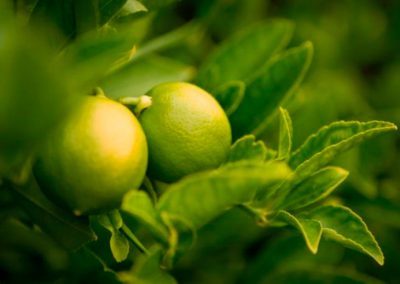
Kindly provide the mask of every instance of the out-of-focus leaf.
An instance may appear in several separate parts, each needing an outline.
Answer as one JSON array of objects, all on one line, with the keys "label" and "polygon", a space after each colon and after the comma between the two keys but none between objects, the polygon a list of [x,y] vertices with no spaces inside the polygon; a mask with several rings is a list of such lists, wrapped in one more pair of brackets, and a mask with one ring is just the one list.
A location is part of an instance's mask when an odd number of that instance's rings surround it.
[{"label": "out-of-focus leaf", "polygon": [[118,210],[113,210],[105,214],[97,215],[95,217],[99,224],[110,232],[113,233],[113,231],[122,228],[123,224],[123,220]]},{"label": "out-of-focus leaf", "polygon": [[[2,219],[0,223],[0,234],[3,238],[0,238],[0,250],[4,255],[7,251],[11,251],[21,249],[34,252],[41,256],[49,267],[55,269],[59,269],[66,266],[68,259],[68,253],[63,248],[59,246],[48,236],[43,232],[39,230],[35,230],[30,228],[17,219],[11,218],[9,219]],[[1,261],[5,261],[3,257]]]},{"label": "out-of-focus leaf", "polygon": [[164,6],[166,6],[178,1],[179,0],[140,0],[144,5],[150,9],[156,9],[160,8]]},{"label": "out-of-focus leaf", "polygon": [[286,20],[271,20],[273,21],[263,22],[255,26],[252,26],[234,36],[218,47],[200,68],[195,83],[209,91],[213,91],[221,85],[233,80],[243,80],[251,76],[276,52],[285,47],[291,37],[293,29],[292,23]]},{"label": "out-of-focus leaf", "polygon": [[167,228],[163,225],[161,220],[149,196],[144,191],[132,190],[125,195],[120,209],[137,219],[150,230],[157,239],[159,239],[167,244],[168,234]]},{"label": "out-of-focus leaf", "polygon": [[161,197],[156,207],[159,213],[166,212],[171,215],[178,216],[185,220],[195,228],[199,228],[203,225],[233,206],[246,203],[253,199],[258,189],[283,180],[289,175],[290,170],[284,163],[278,162],[271,162],[263,164],[259,162],[254,162],[240,163],[234,164],[230,164],[217,170],[195,174],[187,177],[169,187],[167,192]]},{"label": "out-of-focus leaf", "polygon": [[127,66],[103,80],[100,84],[107,96],[115,99],[123,97],[138,96],[144,95],[149,90],[156,85],[164,82],[177,81],[188,81],[192,76],[193,72],[193,68],[183,64],[167,58],[156,56],[149,56],[147,57],[133,62]]},{"label": "out-of-focus leaf", "polygon": [[160,51],[167,48],[170,48],[182,42],[191,36],[196,35],[200,31],[201,31],[199,22],[190,22],[172,31],[157,37],[145,43],[139,47],[137,52],[135,55],[135,60],[139,59],[152,53]]},{"label": "out-of-focus leaf", "polygon": [[103,214],[95,216],[94,219],[103,227],[111,233],[111,235],[109,243],[112,254],[114,258],[117,262],[121,262],[125,260],[129,253],[129,248],[130,248],[128,239],[126,237],[120,230],[124,225],[123,220],[118,210],[113,210],[108,213]]},{"label": "out-of-focus leaf", "polygon": [[6,177],[18,183],[23,182],[30,170],[31,156],[38,146],[46,137],[47,133],[56,127],[64,119],[74,106],[78,95],[73,91],[71,81],[62,65],[54,63],[55,52],[41,41],[41,33],[33,36],[21,28],[6,22],[0,26],[0,134],[0,176]]},{"label": "out-of-focus leaf", "polygon": [[[280,234],[278,238],[269,239],[259,248],[254,256],[249,262],[245,270],[241,274],[240,281],[237,283],[250,283],[259,284],[268,279],[275,273],[292,269],[307,266],[314,267],[315,272],[322,264],[333,267],[337,270],[343,258],[343,248],[338,246],[331,242],[321,242],[319,246],[318,255],[310,254],[304,245],[304,239],[298,234],[290,234],[286,231],[284,235]],[[272,281],[271,283],[276,283]]]},{"label": "out-of-focus leaf", "polygon": [[136,35],[128,29],[117,32],[96,33],[96,32],[86,34],[69,46],[63,53],[62,58],[70,63],[70,71],[74,76],[76,83],[81,87],[89,88],[94,86],[106,75],[117,68],[121,68],[125,64],[131,59],[135,51],[134,45],[136,42]]},{"label": "out-of-focus leaf", "polygon": [[290,157],[292,145],[293,130],[292,126],[292,122],[289,114],[287,110],[280,108],[280,121],[279,142],[278,156],[277,159],[280,160],[286,160]]},{"label": "out-of-focus leaf", "polygon": [[213,94],[228,116],[234,112],[236,110],[243,98],[245,90],[245,86],[244,82],[240,81],[232,81],[222,86],[221,88],[217,89],[215,93]]},{"label": "out-of-focus leaf", "polygon": [[119,278],[123,283],[132,284],[150,284],[154,283],[165,284],[175,284],[177,283],[175,279],[160,267],[162,256],[162,252],[161,248],[157,247],[153,247],[150,252],[148,256],[144,255],[140,255],[137,260],[132,270],[118,273]]},{"label": "out-of-focus leaf", "polygon": [[230,163],[239,161],[244,160],[265,161],[267,149],[263,141],[260,140],[256,142],[254,135],[246,135],[236,141],[232,146],[227,159],[227,163]]},{"label": "out-of-focus leaf", "polygon": [[50,24],[61,32],[62,36],[57,36],[57,34],[48,35],[55,37],[52,41],[57,47],[61,47],[65,45],[66,42],[76,36],[76,30],[74,10],[73,0],[54,1],[52,0],[38,0],[31,14],[30,18],[30,22],[36,25],[41,26],[48,26],[50,22]]},{"label": "out-of-focus leaf", "polygon": [[326,197],[335,189],[346,179],[348,175],[348,171],[338,167],[327,167],[318,171],[294,188],[291,191],[284,201],[281,205],[281,208],[284,208],[288,210],[292,210],[302,208],[312,204]]},{"label": "out-of-focus leaf", "polygon": [[322,165],[328,163],[339,154],[351,148],[372,137],[384,132],[397,130],[397,126],[392,123],[383,121],[374,121],[364,122],[350,121],[346,122],[342,121],[338,121],[322,128],[316,133],[310,136],[293,154],[289,163],[293,168],[310,166],[308,165],[313,164],[315,165],[311,168],[317,169]]},{"label": "out-of-focus leaf", "polygon": [[370,256],[379,264],[383,266],[384,260],[384,256],[376,240],[363,221],[358,215],[348,208],[343,206],[338,206],[329,205],[325,206],[322,206],[315,209],[306,215],[307,217],[320,222],[322,226],[324,236],[340,243],[347,247],[354,249]]},{"label": "out-of-focus leaf", "polygon": [[48,234],[57,242],[68,249],[74,250],[80,247],[85,243],[96,240],[96,236],[90,228],[86,218],[79,217],[79,218],[51,203],[43,194],[38,187],[36,183],[32,180],[29,184],[23,186],[10,189],[12,193],[16,196],[16,199],[32,220],[36,224],[45,232]]},{"label": "out-of-focus leaf", "polygon": [[315,220],[295,216],[286,211],[280,210],[274,218],[273,221],[282,221],[296,228],[302,234],[308,248],[313,254],[316,254],[318,250],[319,244],[322,234],[322,228],[321,223]]},{"label": "out-of-focus leaf", "polygon": [[129,253],[129,248],[130,248],[128,239],[118,230],[115,230],[110,239],[110,246],[112,253],[114,257],[117,262],[121,262],[125,260],[127,257]]},{"label": "out-of-focus leaf", "polygon": [[135,19],[138,15],[142,15],[147,12],[149,11],[147,9],[140,1],[136,0],[127,0],[125,4],[120,11],[119,11],[117,16],[119,21],[124,20],[126,21],[129,18]]},{"label": "out-of-focus leaf", "polygon": [[111,20],[113,16],[121,10],[122,8],[130,0],[98,0],[99,14],[99,20],[100,26],[104,25],[105,24],[110,20]]},{"label": "out-of-focus leaf", "polygon": [[[74,9],[74,15],[76,31],[77,36],[93,30],[96,30],[98,26],[100,13],[98,4],[98,0],[87,0],[83,1],[79,0],[72,0]],[[114,2],[112,0],[108,2]],[[63,2],[62,0],[58,2]]]},{"label": "out-of-focus leaf", "polygon": [[246,90],[245,95],[241,103],[235,112],[229,117],[232,125],[233,136],[237,138],[247,133],[254,133],[258,135],[264,131],[272,115],[277,111],[279,106],[283,104],[284,100],[292,93],[302,80],[310,64],[313,52],[313,48],[309,41],[298,47],[290,49],[272,58],[267,65],[253,75],[251,79],[246,84]]},{"label": "out-of-focus leaf", "polygon": [[271,275],[266,276],[263,282],[259,282],[264,284],[271,283],[307,283],[311,284],[326,283],[337,283],[360,284],[383,284],[383,282],[366,274],[360,273],[356,271],[345,268],[332,267],[321,265],[307,265],[309,266],[300,265],[300,267],[291,268],[286,266],[287,269],[279,271]]}]

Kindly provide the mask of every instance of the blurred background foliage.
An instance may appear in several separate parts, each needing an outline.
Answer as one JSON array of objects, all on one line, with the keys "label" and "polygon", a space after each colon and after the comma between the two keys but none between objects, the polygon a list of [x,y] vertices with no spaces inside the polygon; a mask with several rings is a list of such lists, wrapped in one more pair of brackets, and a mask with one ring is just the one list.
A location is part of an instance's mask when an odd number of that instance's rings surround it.
[{"label": "blurred background foliage", "polygon": [[[326,124],[336,120],[356,120],[379,119],[400,123],[400,2],[396,0],[347,0],[333,1],[283,0],[279,1],[255,0],[223,0],[141,1],[125,7],[111,24],[100,25],[102,32],[112,32],[116,27],[129,30],[129,37],[115,38],[115,42],[126,40],[127,45],[136,42],[136,49],[130,51],[135,56],[131,63],[119,68],[118,64],[103,74],[104,66],[110,66],[109,62],[96,63],[99,71],[95,78],[82,76],[93,62],[86,56],[84,44],[68,49],[61,53],[66,59],[54,65],[54,54],[64,49],[67,43],[87,40],[89,49],[93,39],[86,32],[92,23],[87,17],[78,27],[66,17],[54,14],[53,27],[41,22],[46,11],[35,6],[36,0],[13,1],[19,23],[34,22],[35,32],[28,32],[11,23],[10,9],[0,8],[0,174],[20,173],[15,180],[23,178],[26,161],[48,131],[72,108],[78,94],[88,92],[93,82],[101,86],[109,97],[117,98],[128,95],[141,95],[157,83],[175,80],[192,80],[199,66],[216,46],[236,32],[263,19],[284,18],[295,22],[294,36],[289,46],[296,46],[308,39],[313,42],[315,51],[313,63],[303,83],[287,106],[293,118],[294,143],[297,147],[307,136]],[[385,255],[385,264],[382,268],[368,258],[328,241],[322,242],[320,250],[316,256],[307,251],[299,234],[290,230],[263,229],[255,226],[250,218],[238,210],[232,210],[200,230],[197,244],[179,263],[172,273],[180,283],[399,283],[400,227],[400,156],[400,141],[398,135],[392,134],[377,138],[337,159],[337,163],[350,171],[350,177],[329,202],[346,204],[363,217],[380,244]],[[38,230],[29,230],[26,223],[11,219],[0,223],[0,279],[12,279],[17,283],[30,278],[32,282],[49,283],[111,283],[116,280],[109,273],[96,273],[101,266],[88,252],[80,251],[71,255]],[[1,191],[1,219],[12,211],[24,220],[29,219],[11,205],[11,199],[5,191]],[[265,135],[267,145],[276,145],[276,128],[270,127]],[[107,5],[99,23],[107,22]],[[22,95],[33,90],[39,95],[33,98]],[[69,7],[58,7],[64,16]],[[78,60],[80,64],[69,64]]]}]

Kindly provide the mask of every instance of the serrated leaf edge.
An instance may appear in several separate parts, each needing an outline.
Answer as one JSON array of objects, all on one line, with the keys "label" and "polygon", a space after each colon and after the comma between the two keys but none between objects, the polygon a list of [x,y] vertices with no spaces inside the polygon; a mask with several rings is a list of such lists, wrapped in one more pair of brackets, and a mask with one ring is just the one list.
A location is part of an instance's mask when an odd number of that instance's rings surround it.
[{"label": "serrated leaf edge", "polygon": [[[373,258],[378,264],[382,266],[384,263],[384,256],[382,251],[380,247],[373,234],[371,233],[366,224],[361,217],[348,207],[340,205],[330,205],[326,207],[333,207],[340,208],[348,212],[360,222],[367,233],[371,238],[376,246],[378,250],[380,255],[379,256],[375,256],[364,248],[363,246],[356,242],[338,233],[333,229],[328,228],[324,228],[323,224],[321,223],[323,231],[326,231],[331,233],[335,235],[335,236],[347,241],[356,247],[357,247],[363,252]],[[316,207],[315,211],[319,209],[317,208]],[[312,210],[311,213],[312,215]]]}]

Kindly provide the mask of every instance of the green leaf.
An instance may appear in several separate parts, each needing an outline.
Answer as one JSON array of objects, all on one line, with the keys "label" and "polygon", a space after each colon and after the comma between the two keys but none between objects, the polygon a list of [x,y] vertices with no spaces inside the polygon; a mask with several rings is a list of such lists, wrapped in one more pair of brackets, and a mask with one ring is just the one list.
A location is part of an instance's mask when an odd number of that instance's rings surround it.
[{"label": "green leaf", "polygon": [[111,233],[115,232],[114,231],[114,227],[108,215],[106,214],[103,214],[95,216],[96,221],[104,228],[110,232]]},{"label": "green leaf", "polygon": [[141,96],[143,95],[156,85],[164,82],[177,81],[188,81],[192,76],[193,72],[193,68],[176,61],[166,58],[158,56],[149,56],[147,57],[133,62],[127,66],[104,79],[101,84],[100,84],[107,96],[115,99],[123,97]]},{"label": "green leaf", "polygon": [[56,35],[56,33],[48,35],[54,38],[48,40],[53,42],[57,47],[61,47],[65,45],[69,40],[75,37],[76,33],[75,19],[74,12],[73,0],[53,1],[55,0],[38,0],[31,14],[30,19],[30,23],[41,26],[45,25],[49,26],[49,23],[53,27],[58,29],[61,33],[62,37]]},{"label": "green leaf", "polygon": [[169,5],[173,3],[179,1],[177,0],[140,0],[145,6],[151,9],[157,9],[167,5]]},{"label": "green leaf", "polygon": [[113,210],[109,212],[108,213],[109,219],[114,228],[117,230],[121,229],[123,227],[124,223],[119,211],[117,210]]},{"label": "green leaf", "polygon": [[95,217],[99,224],[112,233],[116,230],[119,230],[123,225],[123,220],[118,210],[113,210],[109,212],[104,214],[96,215]]},{"label": "green leaf", "polygon": [[320,222],[322,226],[324,235],[331,239],[340,243],[347,247],[354,249],[370,256],[379,264],[383,266],[384,260],[384,256],[376,240],[363,221],[358,215],[348,208],[343,206],[338,206],[328,205],[319,207],[307,214],[307,217]]},{"label": "green leaf", "polygon": [[76,217],[71,213],[63,210],[49,201],[43,194],[38,187],[36,182],[32,181],[26,185],[10,189],[15,196],[17,201],[32,220],[37,225],[57,242],[67,249],[73,250],[77,249],[86,243],[98,239],[90,228],[87,219],[82,217]]},{"label": "green leaf", "polygon": [[295,216],[286,211],[281,210],[277,213],[276,217],[274,217],[273,221],[282,221],[287,224],[291,225],[301,232],[300,233],[303,235],[305,241],[308,248],[313,254],[317,254],[319,244],[322,234],[322,228],[321,223],[315,220],[304,218],[297,216]]},{"label": "green leaf", "polygon": [[118,230],[114,230],[114,231],[111,236],[110,241],[110,245],[111,251],[115,260],[118,262],[120,262],[124,261],[127,257],[129,253],[129,248],[130,248],[128,239]]},{"label": "green leaf", "polygon": [[289,159],[291,153],[293,132],[292,123],[290,116],[287,110],[282,108],[280,108],[280,122],[279,141],[278,160],[285,160]]},{"label": "green leaf", "polygon": [[272,55],[286,46],[292,36],[293,28],[292,23],[286,20],[272,20],[250,27],[228,40],[218,47],[200,68],[195,81],[196,84],[210,91],[214,90],[224,83],[234,80],[242,80],[246,79],[250,76],[269,59]]},{"label": "green leaf", "polygon": [[356,121],[338,121],[326,126],[322,128],[316,133],[310,136],[293,154],[289,163],[292,168],[308,168],[317,169],[333,160],[337,155],[351,148],[372,137],[384,132],[396,130],[398,129],[393,123],[381,121],[358,122]]},{"label": "green leaf", "polygon": [[136,261],[131,271],[118,272],[119,279],[124,283],[133,284],[151,284],[155,283],[160,284],[175,284],[177,283],[175,279],[160,267],[161,260],[162,256],[162,249],[156,246],[151,248],[150,255],[148,256],[144,255],[140,255]]},{"label": "green leaf", "polygon": [[262,284],[271,283],[336,283],[359,284],[383,284],[383,282],[367,274],[360,273],[354,269],[350,269],[347,267],[338,267],[337,265],[329,266],[322,264],[316,264],[312,265],[308,264],[304,265],[300,264],[296,267],[287,266],[283,269],[278,270],[274,273],[266,275]]},{"label": "green leaf", "polygon": [[100,26],[102,26],[112,19],[123,7],[130,0],[98,0],[99,14],[99,22]]},{"label": "green leaf", "polygon": [[227,163],[230,163],[239,161],[244,160],[265,161],[267,149],[263,141],[260,140],[256,142],[254,135],[246,135],[236,141],[232,146],[227,159]]},{"label": "green leaf", "polygon": [[129,253],[129,242],[125,235],[120,231],[124,226],[123,220],[118,210],[113,210],[107,213],[95,216],[94,217],[97,222],[103,227],[111,233],[110,242],[109,241],[111,251],[114,258],[117,262],[121,262],[125,260]]},{"label": "green leaf", "polygon": [[127,0],[125,4],[122,8],[118,13],[116,17],[118,21],[129,19],[127,18],[135,19],[137,15],[141,15],[140,16],[147,12],[148,12],[148,10],[142,3],[137,0]]},{"label": "green leaf", "polygon": [[[72,0],[74,8],[75,22],[77,36],[88,32],[94,30],[96,30],[98,26],[100,13],[98,4],[98,0],[87,0],[83,1],[79,0]],[[62,2],[64,1],[59,1]],[[112,2],[114,1],[109,1]]]},{"label": "green leaf", "polygon": [[[40,255],[40,258],[43,263],[49,267],[62,267],[68,259],[68,252],[56,243],[47,235],[43,231],[33,228],[19,220],[13,217],[2,217],[0,224],[0,235],[2,236],[0,239],[0,250],[2,253],[2,267],[7,261],[11,265],[16,265],[15,258],[11,256],[14,255],[12,251],[16,252],[23,248],[24,251],[30,254]],[[21,255],[20,261],[26,258]],[[5,256],[10,252],[10,257],[9,258]]]},{"label": "green leaf", "polygon": [[150,40],[150,41],[146,42],[140,47],[135,55],[134,61],[152,53],[158,52],[165,49],[173,47],[186,40],[190,37],[197,34],[201,31],[201,24],[197,22],[193,21],[186,24],[176,29]]},{"label": "green leaf", "polygon": [[167,229],[163,224],[149,196],[144,191],[132,190],[127,193],[124,197],[122,202],[121,209],[122,210],[138,220],[150,230],[156,238],[160,240],[164,243],[168,243],[168,233]]},{"label": "green leaf", "polygon": [[214,96],[222,107],[228,116],[234,112],[237,108],[242,100],[244,96],[245,89],[245,85],[244,82],[240,81],[233,81],[224,85],[220,88],[218,88],[214,95]]},{"label": "green leaf", "polygon": [[217,170],[199,173],[189,176],[170,186],[165,194],[161,196],[156,208],[160,213],[165,212],[171,215],[179,216],[190,224],[195,228],[199,228],[233,206],[243,204],[252,200],[259,188],[267,186],[274,183],[280,182],[290,173],[290,169],[283,163],[279,162],[271,162],[263,164],[259,162],[242,163],[230,164]]},{"label": "green leaf", "polygon": [[72,87],[71,80],[62,64],[54,64],[55,50],[44,44],[41,34],[32,35],[25,30],[17,27],[10,23],[5,23],[0,25],[0,134],[0,177],[5,177],[17,183],[23,183],[29,175],[33,154],[44,140],[49,132],[56,128],[74,107],[77,100],[77,93]]},{"label": "green leaf", "polygon": [[79,86],[87,87],[92,87],[108,74],[118,68],[120,68],[131,59],[135,51],[134,46],[136,42],[136,36],[128,30],[122,30],[116,33],[110,32],[101,34],[97,33],[89,33],[84,35],[68,47],[63,54],[63,59],[70,63],[70,72],[75,75],[75,80]]},{"label": "green leaf", "polygon": [[346,179],[348,175],[348,171],[338,167],[327,167],[318,171],[294,188],[293,188],[280,207],[289,210],[293,210],[302,208],[312,204],[326,197],[335,189]]},{"label": "green leaf", "polygon": [[393,124],[388,122],[378,121],[362,122],[352,121],[348,122],[340,121],[331,124],[322,128],[315,134],[310,136],[302,146],[294,152],[289,162],[290,167],[295,168],[292,178],[283,184],[276,192],[274,198],[277,199],[271,203],[277,208],[280,206],[287,194],[295,187],[322,167],[329,163],[341,153],[359,144],[367,139],[384,132],[396,130],[398,128]]},{"label": "green leaf", "polygon": [[252,77],[246,84],[246,90],[244,98],[236,111],[229,117],[232,125],[233,136],[237,138],[247,133],[252,133],[259,135],[264,131],[272,116],[298,86],[302,80],[310,64],[313,52],[313,48],[311,42],[307,42],[298,47],[290,49],[272,58],[267,65],[257,72]]}]

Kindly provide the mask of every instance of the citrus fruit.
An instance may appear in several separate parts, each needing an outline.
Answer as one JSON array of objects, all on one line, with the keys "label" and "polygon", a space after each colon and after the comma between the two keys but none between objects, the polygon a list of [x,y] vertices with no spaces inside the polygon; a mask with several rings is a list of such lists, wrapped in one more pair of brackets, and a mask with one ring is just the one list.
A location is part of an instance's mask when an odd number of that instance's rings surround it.
[{"label": "citrus fruit", "polygon": [[149,175],[154,178],[166,182],[173,182],[188,174],[218,166],[226,159],[231,143],[231,128],[227,116],[216,100],[204,90],[192,84],[179,82],[161,84],[150,90],[146,95],[151,97],[152,102],[150,106],[142,111],[139,118],[147,138],[149,149]]},{"label": "citrus fruit", "polygon": [[138,188],[143,180],[146,171],[148,155],[147,144],[142,128],[134,115],[123,105],[106,98],[105,97],[85,97],[80,105],[66,120],[62,127],[53,132],[39,154],[38,159],[34,166],[34,174],[41,188],[50,198],[69,207],[77,215],[95,213],[118,207],[123,196],[128,190]]}]

